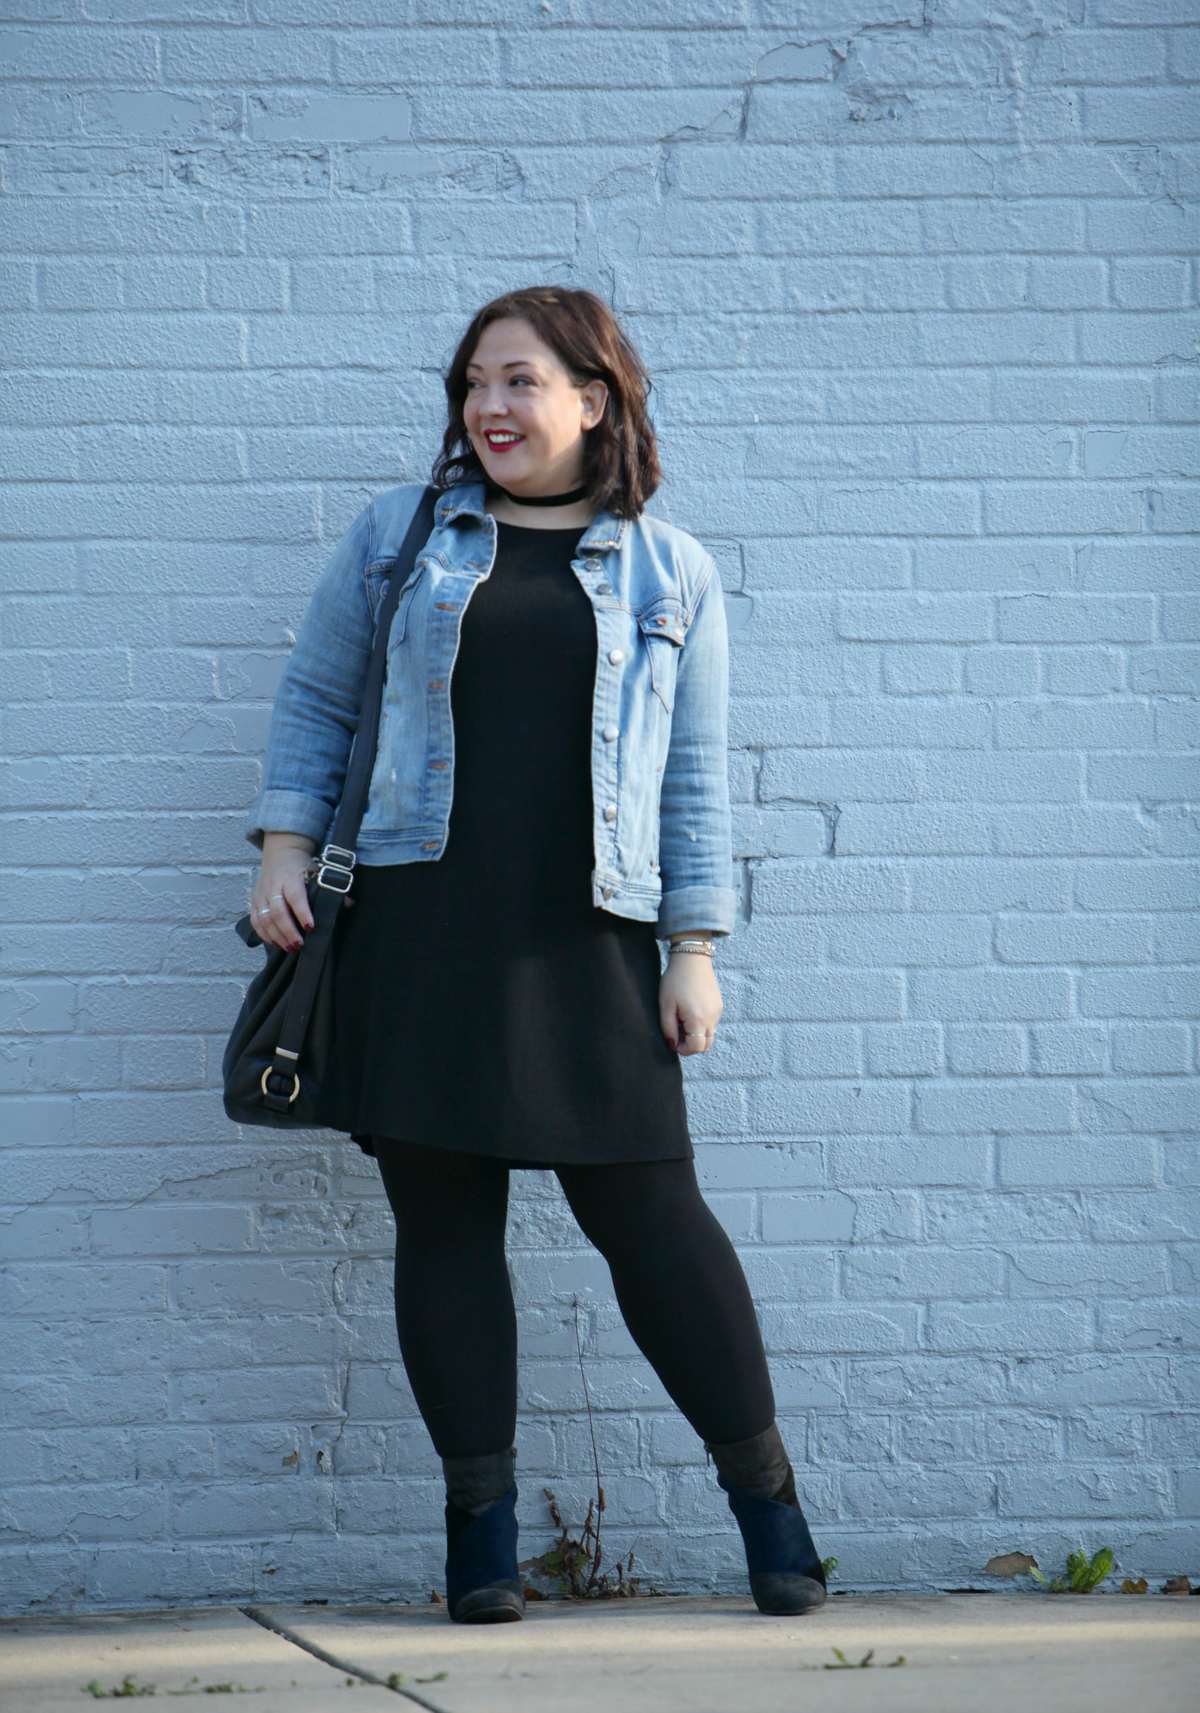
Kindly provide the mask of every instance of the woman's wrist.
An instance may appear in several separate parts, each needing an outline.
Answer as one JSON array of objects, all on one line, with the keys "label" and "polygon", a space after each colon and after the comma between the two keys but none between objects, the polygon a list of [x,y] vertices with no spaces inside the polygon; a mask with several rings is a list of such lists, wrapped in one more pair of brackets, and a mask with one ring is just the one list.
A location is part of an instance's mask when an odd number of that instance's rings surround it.
[{"label": "woman's wrist", "polygon": [[677,933],[669,936],[668,954],[678,951],[683,955],[705,955],[713,959],[714,951],[713,936],[711,932],[701,930],[688,933]]},{"label": "woman's wrist", "polygon": [[316,848],[316,841],[304,835],[283,831],[272,831],[268,830],[264,832],[262,851],[264,858],[274,852],[286,849],[295,849],[306,855],[312,855]]}]

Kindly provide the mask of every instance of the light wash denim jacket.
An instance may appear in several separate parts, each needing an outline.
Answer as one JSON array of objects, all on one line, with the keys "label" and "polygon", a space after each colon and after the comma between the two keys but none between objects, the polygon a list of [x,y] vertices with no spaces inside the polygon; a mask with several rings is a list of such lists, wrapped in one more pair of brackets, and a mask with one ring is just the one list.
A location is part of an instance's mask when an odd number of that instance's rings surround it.
[{"label": "light wash denim jacket", "polygon": [[[571,566],[594,611],[598,642],[591,743],[594,866],[590,875],[594,905],[634,920],[655,922],[660,939],[687,930],[731,934],[736,915],[727,762],[728,654],[724,598],[715,560],[689,533],[645,513],[633,521],[604,510],[582,531]],[[457,485],[438,496],[434,526],[404,583],[391,629],[376,756],[355,855],[366,866],[437,860],[446,848],[454,779],[454,739],[450,685],[466,605],[495,562],[498,530],[484,506],[485,485],[478,480]],[[314,589],[274,701],[261,788],[248,813],[244,836],[261,850],[265,829],[313,837],[319,851],[328,837],[347,770],[379,610],[396,558],[421,496],[422,484],[406,483],[385,490],[363,509],[333,551]]]}]

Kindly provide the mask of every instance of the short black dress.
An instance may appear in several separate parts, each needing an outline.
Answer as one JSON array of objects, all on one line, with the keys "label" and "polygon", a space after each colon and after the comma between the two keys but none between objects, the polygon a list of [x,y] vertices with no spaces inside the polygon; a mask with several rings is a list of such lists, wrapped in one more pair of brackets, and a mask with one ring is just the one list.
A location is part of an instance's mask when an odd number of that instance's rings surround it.
[{"label": "short black dress", "polygon": [[680,1059],[662,1035],[657,1008],[662,961],[655,923],[629,920],[592,904],[591,736],[597,638],[591,602],[570,565],[582,529],[538,529],[498,521],[497,562],[467,603],[450,686],[455,748],[452,808],[446,849],[440,860],[355,867],[354,907],[343,912],[334,939],[336,1032],[323,1121],[378,1158],[389,1138],[492,1157],[514,1168],[692,1158]]}]

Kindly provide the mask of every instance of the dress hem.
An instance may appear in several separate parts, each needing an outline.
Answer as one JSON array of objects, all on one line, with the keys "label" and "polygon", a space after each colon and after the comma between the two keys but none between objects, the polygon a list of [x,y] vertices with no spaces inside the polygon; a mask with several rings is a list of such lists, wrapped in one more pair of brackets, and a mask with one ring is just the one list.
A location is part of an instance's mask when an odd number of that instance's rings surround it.
[{"label": "dress hem", "polygon": [[[560,1166],[652,1163],[680,1159],[695,1159],[694,1147],[689,1147],[686,1151],[657,1156],[637,1155],[599,1159],[593,1155],[586,1159],[568,1159],[546,1160],[494,1153],[488,1149],[465,1147],[449,1150],[440,1142],[429,1142],[419,1137],[407,1136],[399,1140],[429,1148],[434,1151],[473,1154],[482,1159],[489,1159],[513,1169],[554,1170]],[[376,1136],[387,1134],[385,1132],[356,1130],[349,1132],[348,1139],[356,1144],[367,1158],[379,1158],[372,1144]]]}]

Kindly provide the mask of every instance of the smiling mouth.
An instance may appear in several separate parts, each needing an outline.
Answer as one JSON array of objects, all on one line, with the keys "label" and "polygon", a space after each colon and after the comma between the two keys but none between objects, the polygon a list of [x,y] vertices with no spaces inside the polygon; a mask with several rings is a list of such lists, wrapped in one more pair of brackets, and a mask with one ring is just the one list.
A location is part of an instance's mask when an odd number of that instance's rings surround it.
[{"label": "smiling mouth", "polygon": [[521,443],[525,437],[518,435],[509,435],[506,430],[503,435],[494,438],[490,433],[485,431],[484,438],[488,445],[492,447],[500,448]]}]

